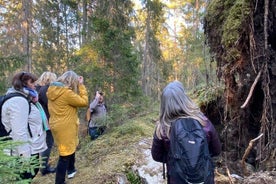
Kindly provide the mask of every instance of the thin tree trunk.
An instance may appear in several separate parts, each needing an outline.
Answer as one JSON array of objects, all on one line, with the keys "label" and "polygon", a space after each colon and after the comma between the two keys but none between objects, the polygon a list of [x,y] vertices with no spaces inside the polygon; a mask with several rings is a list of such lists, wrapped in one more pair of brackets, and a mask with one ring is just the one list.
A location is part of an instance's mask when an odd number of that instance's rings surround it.
[{"label": "thin tree trunk", "polygon": [[150,26],[150,21],[148,17],[146,20],[146,28],[145,45],[144,51],[143,64],[142,83],[142,87],[145,94],[145,95],[149,96],[150,94],[150,88],[149,84],[150,72],[149,73],[150,67],[150,63],[149,48],[150,40],[149,42]]},{"label": "thin tree trunk", "polygon": [[82,18],[83,16],[82,21],[82,34],[81,45],[85,44],[88,40],[87,39],[88,28],[87,19],[88,21],[87,16],[87,0],[83,0],[83,14]]},{"label": "thin tree trunk", "polygon": [[203,57],[205,70],[206,84],[208,87],[210,83],[209,80],[209,76],[207,64],[206,55],[206,46],[204,43],[203,47],[204,55]]},{"label": "thin tree trunk", "polygon": [[65,37],[66,43],[66,61],[68,66],[69,60],[69,40],[68,42],[69,38],[68,29],[68,25],[67,12],[66,14],[67,10],[67,6],[68,5],[64,4],[64,8],[63,10],[65,22],[65,35],[66,39]]},{"label": "thin tree trunk", "polygon": [[31,53],[32,53],[30,37],[31,23],[31,11],[32,1],[30,0],[23,0],[23,12],[24,16],[22,24],[23,34],[23,51],[25,56],[26,66],[27,71],[32,72],[31,70],[32,66],[32,58]]}]

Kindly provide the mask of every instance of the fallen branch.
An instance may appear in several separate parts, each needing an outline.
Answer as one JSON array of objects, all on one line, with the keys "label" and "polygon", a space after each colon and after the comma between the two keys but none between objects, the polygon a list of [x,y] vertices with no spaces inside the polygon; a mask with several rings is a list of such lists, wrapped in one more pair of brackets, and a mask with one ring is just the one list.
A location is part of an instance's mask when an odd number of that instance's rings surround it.
[{"label": "fallen branch", "polygon": [[218,176],[226,176],[220,173],[219,172],[217,168],[215,168],[215,174]]},{"label": "fallen branch", "polygon": [[262,71],[263,70],[260,70],[256,78],[255,78],[254,82],[251,87],[250,90],[249,95],[248,95],[246,100],[242,106],[241,107],[241,108],[245,108],[249,101],[253,93],[255,87],[261,75]]},{"label": "fallen branch", "polygon": [[233,182],[231,178],[232,178],[229,170],[227,166],[226,169],[227,175],[229,179],[229,183],[232,184],[233,184]]},{"label": "fallen branch", "polygon": [[254,139],[253,139],[250,141],[248,146],[247,149],[246,149],[244,154],[242,158],[242,166],[244,175],[247,175],[247,169],[245,165],[245,160],[249,154],[253,146],[253,144],[256,140],[260,139],[263,135],[263,133],[259,135],[259,136]]},{"label": "fallen branch", "polygon": [[268,30],[267,32],[268,28],[268,18],[269,4],[269,0],[265,0],[264,3],[265,8],[264,13],[264,41],[265,51],[267,51],[268,43]]}]

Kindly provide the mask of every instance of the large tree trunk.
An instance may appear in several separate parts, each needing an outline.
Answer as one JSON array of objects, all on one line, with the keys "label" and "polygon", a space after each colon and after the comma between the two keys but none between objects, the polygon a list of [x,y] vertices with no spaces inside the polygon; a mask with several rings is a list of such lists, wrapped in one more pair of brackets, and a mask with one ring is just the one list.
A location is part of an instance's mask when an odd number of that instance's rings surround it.
[{"label": "large tree trunk", "polygon": [[[256,137],[261,134],[264,134],[254,145],[246,161],[259,169],[266,170],[271,170],[276,167],[276,142],[276,126],[275,122],[276,116],[276,57],[275,39],[276,31],[276,22],[275,18],[276,12],[276,4],[275,0],[257,0],[253,1],[249,1],[250,12],[242,20],[239,30],[239,36],[235,43],[230,46],[226,44],[223,46],[223,39],[227,38],[223,25],[220,25],[219,21],[224,22],[227,18],[225,12],[237,5],[238,1],[223,3],[218,0],[216,5],[212,4],[213,8],[215,6],[219,7],[218,12],[221,11],[221,17],[214,21],[207,16],[205,24],[205,29],[210,47],[212,52],[216,54],[215,58],[218,64],[218,75],[224,79],[225,85],[225,92],[224,96],[225,100],[224,119],[225,128],[222,134],[224,145],[224,151],[232,154],[225,158],[233,161],[241,159],[251,139]],[[237,48],[235,56],[231,50],[233,47]],[[213,25],[222,26],[217,28]],[[224,30],[220,32],[215,30]],[[237,17],[229,17],[234,19]]]}]

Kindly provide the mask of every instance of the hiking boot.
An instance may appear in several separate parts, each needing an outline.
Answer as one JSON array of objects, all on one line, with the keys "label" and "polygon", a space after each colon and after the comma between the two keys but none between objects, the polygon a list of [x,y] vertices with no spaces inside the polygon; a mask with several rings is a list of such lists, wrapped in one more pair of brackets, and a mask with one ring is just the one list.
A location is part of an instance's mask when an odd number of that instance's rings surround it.
[{"label": "hiking boot", "polygon": [[72,171],[68,171],[68,179],[72,179],[75,175],[77,172],[77,170],[75,169]]}]

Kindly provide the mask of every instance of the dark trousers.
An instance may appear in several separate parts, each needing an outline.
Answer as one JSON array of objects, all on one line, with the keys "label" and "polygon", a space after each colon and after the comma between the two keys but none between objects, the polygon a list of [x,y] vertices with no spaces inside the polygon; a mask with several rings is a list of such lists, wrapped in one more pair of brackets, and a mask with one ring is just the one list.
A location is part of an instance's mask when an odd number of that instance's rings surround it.
[{"label": "dark trousers", "polygon": [[[30,172],[25,172],[20,175],[20,178],[23,179],[33,179],[37,174],[39,170],[39,168],[35,168],[34,170],[34,174],[33,174]],[[33,154],[30,156],[35,157],[38,159],[39,159],[39,154]]]},{"label": "dark trousers", "polygon": [[91,140],[95,140],[96,139],[105,132],[106,126],[97,126],[93,127],[89,127],[88,129],[88,132],[91,138]]},{"label": "dark trousers", "polygon": [[52,134],[50,130],[49,130],[47,131],[46,132],[46,139],[47,147],[48,147],[46,151],[45,149],[45,151],[41,153],[41,157],[43,158],[42,171],[44,170],[48,170],[47,169],[49,166],[48,161],[49,163],[49,159],[51,152],[52,146],[53,148],[54,140]]},{"label": "dark trousers", "polygon": [[58,165],[57,163],[56,173],[55,184],[64,184],[65,182],[66,171],[70,172],[71,171],[75,170],[75,153],[72,154],[67,156],[59,156]]}]

